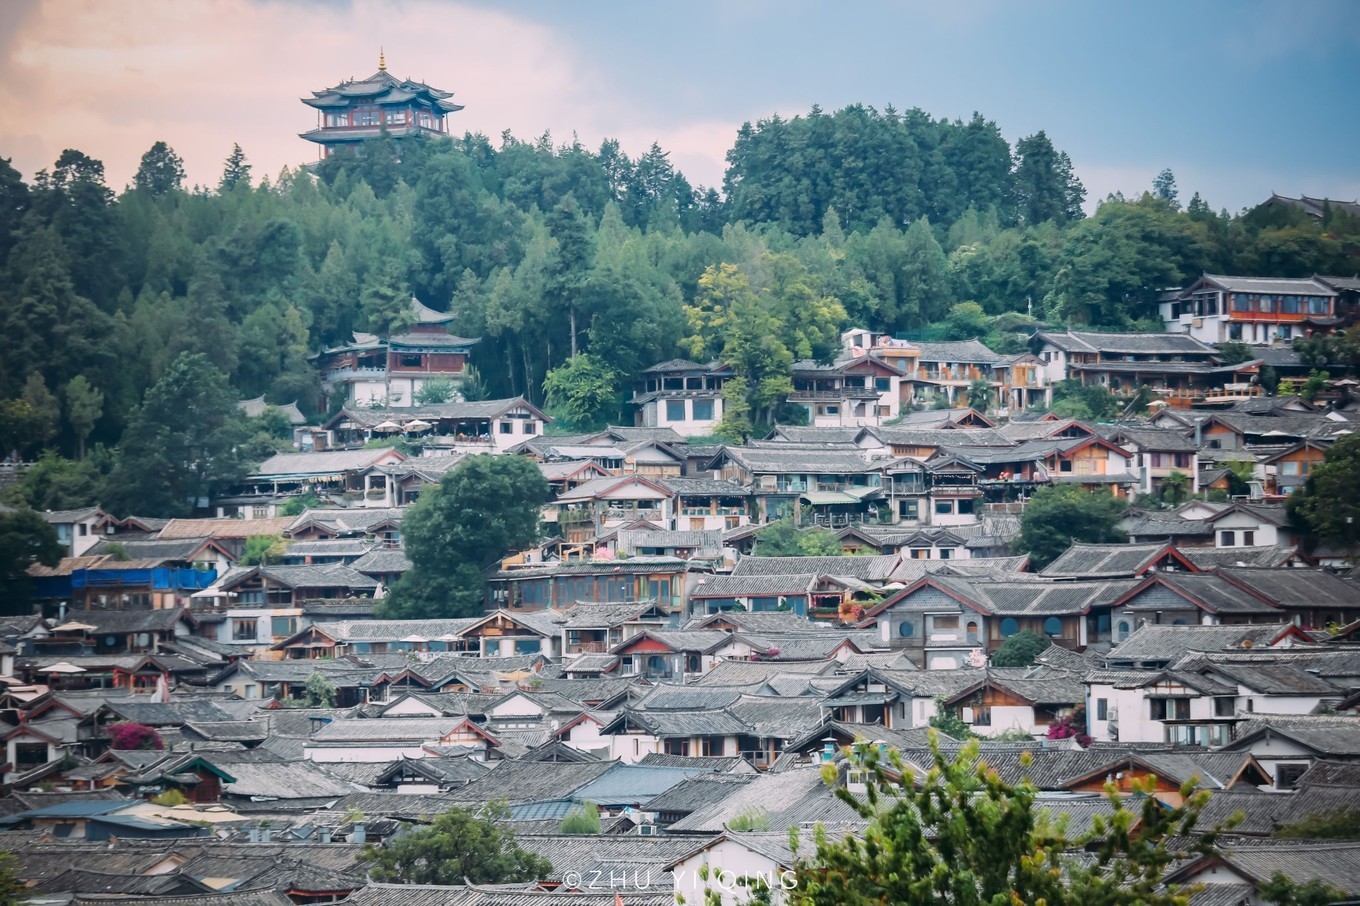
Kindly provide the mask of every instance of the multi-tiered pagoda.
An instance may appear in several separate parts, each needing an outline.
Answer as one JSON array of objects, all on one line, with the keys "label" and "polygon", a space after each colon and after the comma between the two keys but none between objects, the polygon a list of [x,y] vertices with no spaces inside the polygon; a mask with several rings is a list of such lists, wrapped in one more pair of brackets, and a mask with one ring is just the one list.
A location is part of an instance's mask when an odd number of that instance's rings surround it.
[{"label": "multi-tiered pagoda", "polygon": [[450,100],[452,94],[415,81],[398,79],[388,72],[384,57],[381,53],[378,72],[363,80],[352,80],[313,93],[314,97],[301,99],[303,103],[318,110],[317,127],[301,134],[302,138],[320,144],[323,158],[340,151],[354,152],[361,142],[378,137],[384,128],[393,137],[398,139],[419,134],[447,136],[445,115],[461,110],[462,106]]}]

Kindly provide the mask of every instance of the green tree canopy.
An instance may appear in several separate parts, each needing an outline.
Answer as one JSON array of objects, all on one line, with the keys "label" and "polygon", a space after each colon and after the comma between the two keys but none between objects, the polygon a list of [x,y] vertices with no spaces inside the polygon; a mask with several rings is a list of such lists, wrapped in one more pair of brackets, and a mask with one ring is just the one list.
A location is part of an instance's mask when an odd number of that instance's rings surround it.
[{"label": "green tree canopy", "polygon": [[1301,490],[1290,496],[1286,509],[1294,526],[1315,542],[1349,546],[1360,540],[1360,488],[1360,434],[1347,434],[1334,443],[1326,452],[1324,462],[1314,468]]},{"label": "green tree canopy", "polygon": [[438,488],[425,492],[410,509],[402,525],[404,544],[413,567],[392,587],[381,608],[384,618],[425,618],[470,616],[482,612],[486,582],[485,571],[510,553],[529,547],[539,538],[540,509],[549,497],[547,483],[537,465],[525,457],[483,454],[469,457],[444,476]]},{"label": "green tree canopy", "polygon": [[1022,630],[1005,639],[990,658],[991,665],[997,667],[1026,667],[1034,664],[1037,657],[1050,647],[1051,642],[1039,634],[1029,630]]},{"label": "green tree canopy", "polygon": [[123,439],[118,462],[109,478],[105,505],[121,515],[135,511],[169,515],[190,514],[199,498],[207,496],[213,486],[238,480],[257,463],[247,442],[252,432],[247,418],[241,412],[225,376],[203,354],[185,354],[176,359],[157,383],[148,392],[142,406],[133,414]]},{"label": "green tree canopy", "polygon": [[840,540],[835,532],[824,528],[799,528],[789,516],[769,524],[757,533],[754,554],[758,556],[836,556],[845,553]]},{"label": "green tree canopy", "polygon": [[3,597],[4,612],[17,613],[24,612],[29,592],[29,580],[25,572],[34,562],[55,567],[66,551],[59,542],[54,527],[35,511],[25,508],[0,511],[0,574],[8,591]]},{"label": "green tree canopy", "polygon": [[364,858],[372,863],[371,876],[375,881],[429,885],[496,884],[533,880],[547,876],[553,867],[547,859],[527,852],[516,844],[513,831],[509,829],[509,811],[503,801],[494,801],[476,812],[453,807],[439,815],[429,825],[397,837],[380,846],[370,844],[364,851]]},{"label": "green tree canopy", "polygon": [[1208,797],[1187,782],[1183,807],[1167,808],[1149,794],[1130,807],[1111,790],[1112,814],[1096,817],[1089,833],[1071,834],[1037,802],[1037,789],[1027,781],[1011,786],[983,762],[976,741],[947,756],[935,747],[932,769],[922,774],[905,765],[897,751],[880,752],[876,745],[857,744],[847,766],[869,774],[866,793],[858,798],[839,782],[837,763],[824,766],[827,782],[837,785],[836,796],[869,823],[865,831],[834,839],[818,828],[814,851],[796,865],[797,884],[787,897],[794,906],[862,906],[890,903],[906,906],[1007,906],[1018,903],[1044,903],[1053,906],[1185,906],[1186,892],[1161,881],[1174,860],[1211,852],[1216,836],[1213,831],[1189,836]]},{"label": "green tree canopy", "polygon": [[582,806],[575,807],[566,814],[558,830],[562,834],[600,834],[602,825],[598,807],[594,802],[587,802]]},{"label": "green tree canopy", "polygon": [[181,189],[185,175],[182,159],[163,141],[156,141],[142,157],[137,171],[134,177],[134,186],[139,190],[145,191],[154,197],[159,197]]},{"label": "green tree canopy", "polygon": [[1090,492],[1077,485],[1064,484],[1040,488],[1027,503],[1021,519],[1021,532],[1014,545],[1017,550],[1029,554],[1033,566],[1040,569],[1049,564],[1076,541],[1091,543],[1112,543],[1126,540],[1116,527],[1127,506],[1125,502],[1104,491]]},{"label": "green tree canopy", "polygon": [[549,371],[543,385],[548,409],[559,423],[570,430],[587,431],[603,427],[618,411],[618,383],[623,376],[607,364],[605,360],[586,353],[580,353],[569,358],[560,366]]}]

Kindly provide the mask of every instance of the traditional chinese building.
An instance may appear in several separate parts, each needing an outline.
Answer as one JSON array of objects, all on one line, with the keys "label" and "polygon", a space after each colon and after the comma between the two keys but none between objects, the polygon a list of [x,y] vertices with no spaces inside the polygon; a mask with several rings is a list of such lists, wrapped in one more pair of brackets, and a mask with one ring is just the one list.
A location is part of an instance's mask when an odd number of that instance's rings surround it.
[{"label": "traditional chinese building", "polygon": [[381,53],[378,71],[364,80],[350,80],[314,93],[312,98],[303,98],[301,102],[318,110],[316,127],[300,134],[301,138],[317,143],[323,158],[339,152],[354,153],[361,142],[379,137],[385,128],[388,135],[398,139],[416,135],[448,136],[445,115],[462,110],[462,106],[450,100],[453,94],[416,81],[395,78],[388,71]]},{"label": "traditional chinese building", "polygon": [[411,301],[411,326],[402,333],[383,338],[377,335],[355,332],[352,343],[325,350],[314,357],[321,373],[327,397],[339,395],[348,405],[408,408],[418,404],[417,394],[426,383],[445,380],[460,388],[471,349],[479,340],[450,335],[447,326],[453,315],[428,308],[413,297]]}]

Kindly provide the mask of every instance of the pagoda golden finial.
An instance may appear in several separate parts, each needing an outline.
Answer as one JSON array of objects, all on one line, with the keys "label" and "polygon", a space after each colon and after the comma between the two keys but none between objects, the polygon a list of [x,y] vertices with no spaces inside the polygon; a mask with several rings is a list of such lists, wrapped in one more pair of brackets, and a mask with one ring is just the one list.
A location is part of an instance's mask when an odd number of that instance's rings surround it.
[{"label": "pagoda golden finial", "polygon": [[379,71],[386,71],[385,55],[382,47],[380,47]]}]

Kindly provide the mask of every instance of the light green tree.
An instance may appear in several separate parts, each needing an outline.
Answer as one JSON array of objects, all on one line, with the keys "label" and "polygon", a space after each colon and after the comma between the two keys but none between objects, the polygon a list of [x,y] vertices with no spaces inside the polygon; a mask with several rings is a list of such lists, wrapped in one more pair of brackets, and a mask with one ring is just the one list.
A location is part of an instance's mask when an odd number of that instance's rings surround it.
[{"label": "light green tree", "polygon": [[437,488],[424,493],[403,520],[402,535],[412,567],[394,584],[378,609],[382,618],[439,618],[468,616],[482,613],[486,586],[485,571],[512,552],[529,547],[539,539],[540,508],[548,499],[548,485],[537,465],[525,457],[483,454],[467,458],[445,475]]},{"label": "light green tree", "polygon": [[318,708],[334,708],[336,703],[338,688],[332,681],[321,672],[317,671],[310,674],[307,679],[304,686],[307,703],[309,707]]},{"label": "light green tree", "polygon": [[1211,853],[1217,833],[1195,827],[1208,794],[1185,784],[1183,806],[1169,809],[1149,794],[1130,804],[1110,789],[1111,813],[1096,816],[1089,832],[1073,835],[1038,802],[1036,788],[1027,781],[1009,785],[983,761],[976,740],[946,754],[933,744],[933,764],[924,773],[907,766],[895,750],[881,751],[879,745],[857,744],[847,759],[848,768],[869,775],[865,793],[857,796],[840,782],[841,765],[833,761],[822,769],[839,799],[868,823],[865,831],[834,838],[819,827],[814,835],[815,848],[796,865],[797,884],[786,896],[793,906],[866,906],[889,903],[905,906],[1010,906],[1027,902],[1052,906],[1185,906],[1188,891],[1163,884],[1164,873],[1176,860]]},{"label": "light green tree", "polygon": [[1021,519],[1021,532],[1013,546],[1019,551],[1028,553],[1033,567],[1041,570],[1076,541],[1088,543],[1110,543],[1126,540],[1116,526],[1128,505],[1105,491],[1090,492],[1076,485],[1055,485],[1039,489],[1027,503]]},{"label": "light green tree", "polygon": [[402,834],[381,846],[370,844],[364,850],[363,859],[372,865],[370,875],[375,881],[427,885],[497,884],[537,880],[548,876],[553,867],[548,860],[527,851],[516,844],[514,831],[509,829],[509,812],[504,800],[491,802],[476,812],[453,807],[438,815],[428,826]]},{"label": "light green tree", "polygon": [[548,410],[559,423],[571,430],[594,430],[608,423],[618,410],[618,383],[622,375],[611,367],[601,358],[582,352],[569,358],[562,365],[549,371],[543,384]]},{"label": "light green tree", "polygon": [[77,439],[77,458],[85,459],[85,443],[102,413],[104,404],[104,393],[93,385],[82,375],[78,375],[69,381],[64,392],[66,404],[66,419]]},{"label": "light green tree", "polygon": [[583,805],[572,808],[563,819],[559,829],[560,834],[601,834],[602,825],[598,806],[593,802],[587,802]]}]

